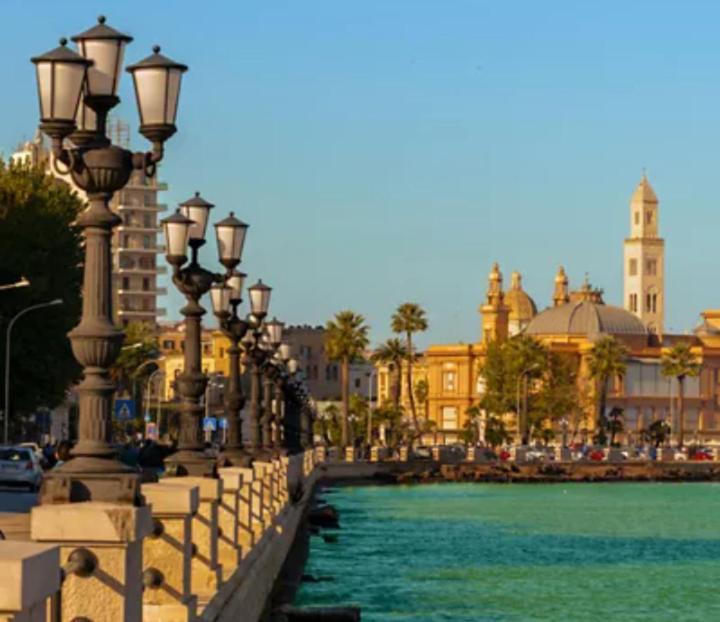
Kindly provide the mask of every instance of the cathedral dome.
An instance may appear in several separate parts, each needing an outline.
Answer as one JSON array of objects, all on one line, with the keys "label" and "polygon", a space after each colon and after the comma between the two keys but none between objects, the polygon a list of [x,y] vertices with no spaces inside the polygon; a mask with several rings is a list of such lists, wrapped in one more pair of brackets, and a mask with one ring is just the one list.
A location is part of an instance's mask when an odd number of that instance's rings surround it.
[{"label": "cathedral dome", "polygon": [[587,300],[575,301],[545,310],[536,316],[528,325],[525,331],[527,335],[573,335],[584,336],[607,335],[648,335],[647,330],[641,320],[631,313],[621,308]]},{"label": "cathedral dome", "polygon": [[504,296],[504,302],[509,308],[509,320],[518,322],[523,326],[528,323],[531,319],[537,315],[537,308],[533,299],[522,289],[521,276],[519,272],[513,272],[511,276],[511,286]]}]

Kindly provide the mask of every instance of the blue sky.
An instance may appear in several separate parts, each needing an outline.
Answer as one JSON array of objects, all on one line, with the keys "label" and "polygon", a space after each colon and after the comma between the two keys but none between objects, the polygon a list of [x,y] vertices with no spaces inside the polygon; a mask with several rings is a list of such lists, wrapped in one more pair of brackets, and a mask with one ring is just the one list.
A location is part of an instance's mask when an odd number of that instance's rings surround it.
[{"label": "blue sky", "polygon": [[[136,37],[127,54],[129,62],[142,58],[157,41],[168,55],[190,65],[181,96],[178,134],[168,143],[161,178],[171,186],[163,199],[171,206],[198,190],[217,204],[215,219],[232,210],[250,224],[243,269],[274,286],[273,311],[290,323],[322,323],[337,310],[351,308],[368,317],[374,342],[389,336],[389,317],[397,304],[411,299],[426,307],[431,327],[422,344],[477,340],[479,333],[478,305],[482,302],[492,261],[499,261],[508,283],[510,270],[521,270],[526,288],[542,309],[549,303],[555,271],[562,262],[575,286],[588,271],[592,283],[605,289],[607,303],[622,303],[622,241],[629,229],[629,198],[645,167],[661,201],[660,226],[666,240],[667,326],[681,333],[692,328],[702,309],[720,306],[717,179],[720,162],[720,46],[717,35],[720,7],[717,3],[645,1],[558,2],[455,0],[315,0],[66,2],[3,0],[3,45],[0,147],[7,155],[19,140],[31,136],[38,119],[34,75],[28,57],[52,48],[59,37],[85,30],[102,11],[111,25]],[[136,126],[137,114],[126,77],[119,114]],[[180,299],[174,294],[163,304],[174,314]],[[210,263],[215,252],[207,245],[203,255]]]}]

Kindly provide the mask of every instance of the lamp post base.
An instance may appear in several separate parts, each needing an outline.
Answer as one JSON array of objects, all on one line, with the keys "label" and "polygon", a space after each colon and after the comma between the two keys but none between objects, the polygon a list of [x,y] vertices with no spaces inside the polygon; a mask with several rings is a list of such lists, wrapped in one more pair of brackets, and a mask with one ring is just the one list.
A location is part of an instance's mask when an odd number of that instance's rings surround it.
[{"label": "lamp post base", "polygon": [[140,491],[141,475],[134,469],[115,460],[85,457],[77,457],[44,476],[39,498],[40,504],[59,504],[90,501],[98,501],[133,505],[138,507],[145,504]]},{"label": "lamp post base", "polygon": [[175,477],[189,476],[210,477],[217,478],[217,459],[207,455],[201,450],[186,450],[180,450],[166,458],[165,463],[167,475]]}]

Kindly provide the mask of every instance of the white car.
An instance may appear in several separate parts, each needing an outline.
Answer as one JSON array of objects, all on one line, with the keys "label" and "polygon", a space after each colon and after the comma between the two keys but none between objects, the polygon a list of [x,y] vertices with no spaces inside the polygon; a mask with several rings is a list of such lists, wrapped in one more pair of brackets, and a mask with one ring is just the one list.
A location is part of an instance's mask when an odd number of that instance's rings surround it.
[{"label": "white car", "polygon": [[0,448],[0,484],[15,485],[25,486],[31,491],[38,491],[42,479],[42,470],[38,456],[35,453],[31,448],[19,446],[4,446]]}]

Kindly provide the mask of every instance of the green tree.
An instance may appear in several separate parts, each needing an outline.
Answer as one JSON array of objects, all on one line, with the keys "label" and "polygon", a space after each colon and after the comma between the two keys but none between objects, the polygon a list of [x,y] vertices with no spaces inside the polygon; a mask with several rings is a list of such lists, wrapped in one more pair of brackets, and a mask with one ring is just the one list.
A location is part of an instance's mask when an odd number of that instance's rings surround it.
[{"label": "green tree", "polygon": [[653,444],[654,447],[658,448],[670,438],[671,429],[668,423],[662,420],[656,420],[645,430],[641,434],[645,440]]},{"label": "green tree", "polygon": [[494,449],[512,440],[512,438],[507,429],[501,416],[491,414],[487,416],[485,431],[485,440],[490,447]]},{"label": "green tree", "polygon": [[341,422],[341,445],[346,448],[348,441],[349,387],[349,368],[351,363],[361,360],[369,342],[368,337],[368,327],[363,316],[350,310],[338,312],[333,319],[328,321],[326,326],[325,347],[328,359],[339,362],[341,366],[341,383],[342,399]]},{"label": "green tree", "polygon": [[678,446],[682,449],[684,442],[685,425],[684,418],[684,401],[685,379],[688,377],[695,377],[700,373],[701,367],[700,363],[693,352],[689,343],[685,342],[676,343],[669,351],[663,353],[661,361],[662,371],[663,375],[667,377],[673,377],[677,380],[678,388]]},{"label": "green tree", "polygon": [[618,407],[613,407],[608,416],[607,428],[610,433],[610,445],[611,447],[615,446],[615,440],[617,435],[623,432],[624,428],[624,412],[622,408]]},{"label": "green tree", "polygon": [[422,378],[415,383],[415,398],[422,408],[423,418],[427,423],[429,419],[428,410],[429,384],[426,379]]},{"label": "green tree", "polygon": [[400,339],[396,338],[390,338],[381,344],[372,355],[371,360],[375,363],[387,365],[391,376],[391,388],[390,393],[393,406],[397,409],[400,405],[402,363],[407,357],[407,349]]},{"label": "green tree", "polygon": [[417,357],[413,344],[413,335],[418,332],[424,332],[429,327],[425,312],[419,304],[410,302],[405,302],[398,307],[391,320],[391,327],[394,333],[405,335],[406,357],[406,385],[412,420],[417,432],[419,428],[416,409],[412,375],[413,365]]},{"label": "green tree", "polygon": [[580,399],[576,369],[572,362],[555,353],[548,353],[545,363],[545,368],[538,384],[536,397],[533,401],[533,409],[529,423],[531,430],[541,432],[546,429],[548,424],[556,422],[563,417],[570,416],[579,409]]},{"label": "green tree", "polygon": [[463,425],[463,429],[461,436],[466,444],[474,446],[478,444],[480,440],[479,429],[479,424],[482,418],[482,411],[478,405],[474,405],[465,410],[467,417]]},{"label": "green tree", "polygon": [[119,393],[129,393],[133,400],[138,400],[142,394],[145,383],[151,374],[158,368],[157,361],[159,354],[159,347],[156,333],[153,326],[143,322],[130,322],[125,329],[125,336],[122,348],[116,360],[111,369],[111,375],[116,383]]},{"label": "green tree", "polygon": [[627,371],[626,360],[629,352],[627,348],[612,336],[605,336],[596,341],[590,353],[589,362],[589,369],[590,377],[596,382],[598,389],[596,395],[598,438],[599,443],[604,444],[606,438],[607,418],[606,413],[609,384],[612,379],[623,377]]},{"label": "green tree", "polygon": [[[3,349],[6,325],[20,310],[61,297],[65,304],[28,314],[15,324],[12,335],[11,366],[11,413],[29,413],[42,406],[53,408],[63,401],[69,386],[79,379],[80,368],[75,361],[66,334],[79,322],[83,256],[80,231],[73,224],[84,205],[67,185],[47,175],[40,168],[5,164],[0,160],[0,284],[9,284],[24,276],[31,282],[30,287],[4,291],[0,297],[0,314],[3,324]],[[4,376],[4,359],[1,368]]]}]

